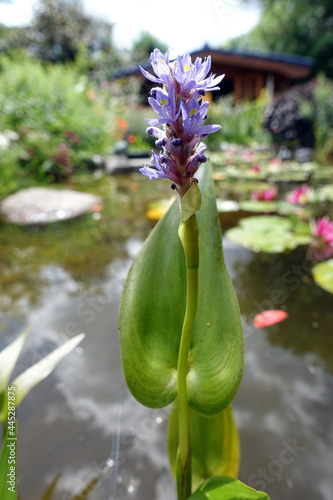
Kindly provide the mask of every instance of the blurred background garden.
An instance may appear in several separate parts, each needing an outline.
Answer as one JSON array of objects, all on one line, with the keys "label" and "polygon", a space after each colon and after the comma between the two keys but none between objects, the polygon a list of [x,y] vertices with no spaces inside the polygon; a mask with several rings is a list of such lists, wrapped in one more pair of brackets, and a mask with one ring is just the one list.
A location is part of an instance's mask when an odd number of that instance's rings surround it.
[{"label": "blurred background garden", "polygon": [[[69,500],[97,475],[100,479],[90,498],[95,499],[169,499],[176,496],[164,449],[166,412],[144,409],[129,395],[121,371],[117,323],[119,298],[126,273],[146,237],[175,197],[166,180],[151,182],[137,171],[148,162],[156,143],[146,135],[146,119],[154,116],[147,104],[150,88],[138,67],[150,68],[149,55],[156,48],[189,51],[193,58],[212,56],[212,73],[226,73],[219,92],[204,97],[210,101],[208,122],[222,125],[221,130],[205,139],[213,167],[218,209],[224,237],[225,259],[240,303],[246,343],[246,368],[243,383],[233,405],[242,445],[240,479],[270,494],[273,500],[332,500],[333,427],[330,416],[333,408],[333,34],[333,5],[331,0],[259,0],[255,2],[230,0],[185,3],[179,7],[177,28],[171,23],[177,8],[155,7],[155,23],[141,26],[140,19],[148,15],[149,2],[126,3],[126,17],[133,36],[126,43],[117,41],[117,22],[111,13],[103,15],[99,3],[74,0],[40,0],[33,2],[27,20],[19,20],[23,2],[0,0],[0,200],[2,213],[0,225],[0,350],[10,343],[28,323],[33,325],[16,373],[82,330],[88,336],[49,378],[29,395],[19,411],[19,488],[21,500],[38,500],[55,477],[54,499]],[[30,206],[6,209],[7,198],[30,187],[85,192],[96,197],[87,211],[74,218],[56,209],[49,220],[29,220]],[[253,325],[254,316],[269,308],[288,312],[286,321],[259,329]],[[275,466],[286,443],[295,441],[304,448],[290,465]],[[183,41],[173,33],[183,31]],[[8,16],[17,3],[16,14]]]}]

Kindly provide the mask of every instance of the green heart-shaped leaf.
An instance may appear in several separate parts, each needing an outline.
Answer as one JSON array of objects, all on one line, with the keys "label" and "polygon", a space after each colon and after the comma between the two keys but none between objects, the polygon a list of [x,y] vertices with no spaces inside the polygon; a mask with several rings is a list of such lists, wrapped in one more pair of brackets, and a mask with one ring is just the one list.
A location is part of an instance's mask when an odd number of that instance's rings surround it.
[{"label": "green heart-shaped leaf", "polygon": [[194,493],[187,500],[240,500],[269,500],[268,494],[253,489],[241,482],[233,478],[226,476],[218,476],[209,479]]},{"label": "green heart-shaped leaf", "polygon": [[[237,477],[239,467],[240,451],[238,432],[234,420],[230,405],[220,414],[210,417],[203,416],[190,409],[189,414],[190,443],[192,472],[192,486],[195,490],[203,481],[212,476],[225,474],[233,477]],[[177,469],[178,431],[178,406],[176,400],[173,405],[169,419],[168,438],[168,449],[171,468],[173,474],[176,479]]]},{"label": "green heart-shaped leaf", "polygon": [[[120,341],[123,369],[129,389],[138,401],[149,407],[162,407],[172,403],[177,393],[177,365],[179,344],[185,310],[186,292],[186,273],[184,253],[178,235],[178,227],[180,220],[179,205],[176,201],[154,228],[132,265],[125,284],[120,307]],[[219,413],[231,402],[239,386],[243,369],[243,338],[238,303],[224,264],[222,252],[222,240],[217,211],[211,169],[205,166],[204,173],[200,181],[202,204],[197,214],[199,230],[200,264],[199,269],[199,300],[189,359],[188,387],[189,403],[196,410],[207,415]]]}]

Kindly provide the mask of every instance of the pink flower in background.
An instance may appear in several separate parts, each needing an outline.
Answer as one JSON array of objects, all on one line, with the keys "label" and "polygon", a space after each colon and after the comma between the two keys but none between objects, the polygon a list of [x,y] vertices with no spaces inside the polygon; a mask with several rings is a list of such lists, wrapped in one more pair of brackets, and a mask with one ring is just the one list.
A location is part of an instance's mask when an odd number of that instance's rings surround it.
[{"label": "pink flower in background", "polygon": [[241,158],[246,161],[252,161],[254,158],[254,152],[250,150],[246,149],[243,149],[241,153]]},{"label": "pink flower in background", "polygon": [[320,261],[325,259],[333,255],[333,222],[329,220],[329,216],[326,216],[318,220],[311,228],[313,239],[310,245],[314,259]]},{"label": "pink flower in background", "polygon": [[278,157],[275,157],[271,159],[268,165],[268,168],[269,172],[275,173],[280,172],[282,166],[282,162],[281,161]]},{"label": "pink flower in background", "polygon": [[252,192],[251,196],[252,200],[259,201],[270,201],[274,200],[277,194],[277,189],[274,187],[271,188],[263,191],[256,191]]},{"label": "pink flower in background", "polygon": [[237,154],[238,149],[237,148],[235,145],[230,145],[228,149],[228,153],[233,154],[233,155]]},{"label": "pink flower in background", "polygon": [[253,164],[250,168],[250,170],[257,172],[258,172],[262,169],[261,168],[259,164]]},{"label": "pink flower in background", "polygon": [[290,203],[294,204],[303,205],[309,202],[311,191],[308,185],[304,184],[299,187],[290,193],[287,197],[287,201]]}]

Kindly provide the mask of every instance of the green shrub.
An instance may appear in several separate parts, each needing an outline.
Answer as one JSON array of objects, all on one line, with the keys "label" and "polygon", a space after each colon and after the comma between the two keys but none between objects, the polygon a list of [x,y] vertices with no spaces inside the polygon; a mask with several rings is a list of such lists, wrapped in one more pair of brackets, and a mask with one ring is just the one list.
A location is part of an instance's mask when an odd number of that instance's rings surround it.
[{"label": "green shrub", "polygon": [[246,101],[235,105],[233,96],[227,96],[220,98],[217,102],[212,104],[210,108],[209,123],[214,123],[219,124],[223,127],[220,131],[208,137],[206,141],[208,146],[211,148],[217,147],[223,141],[249,146],[255,143],[261,143],[266,144],[270,142],[269,134],[263,130],[262,124],[265,109],[269,101],[269,96],[264,90],[256,101]]},{"label": "green shrub", "polygon": [[11,130],[18,133],[20,146],[23,151],[19,159],[25,170],[39,178],[50,176],[53,181],[62,180],[82,165],[95,154],[104,154],[112,143],[109,111],[99,99],[94,89],[88,81],[78,74],[73,66],[52,65],[46,66],[22,53],[16,53],[9,56],[1,56],[0,61],[0,130]]},{"label": "green shrub", "polygon": [[19,153],[16,146],[8,150],[4,148],[0,148],[0,200],[10,193],[15,191],[21,187],[22,183],[22,178],[24,175],[19,165],[17,160]]}]

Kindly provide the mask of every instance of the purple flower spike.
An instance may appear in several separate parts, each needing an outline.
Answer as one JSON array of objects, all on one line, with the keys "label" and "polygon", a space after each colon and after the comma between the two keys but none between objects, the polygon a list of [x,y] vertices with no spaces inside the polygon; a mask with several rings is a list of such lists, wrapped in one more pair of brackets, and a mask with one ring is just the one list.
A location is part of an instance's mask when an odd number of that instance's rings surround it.
[{"label": "purple flower spike", "polygon": [[[149,80],[164,85],[152,89],[148,101],[158,116],[158,118],[145,120],[151,126],[147,128],[147,134],[155,138],[155,144],[163,150],[157,155],[153,152],[151,158],[151,166],[146,165],[139,170],[150,179],[165,178],[172,181],[171,187],[177,190],[181,197],[187,192],[193,182],[197,182],[193,176],[201,164],[206,162],[207,158],[204,154],[206,146],[201,140],[220,129],[220,125],[204,125],[207,115],[209,104],[202,99],[206,92],[218,89],[217,85],[222,80],[223,76],[208,75],[211,67],[211,58],[203,59],[197,58],[193,64],[189,53],[180,57],[170,66],[169,61],[169,50],[165,56],[156,48],[151,55],[151,61],[155,76],[140,68],[142,72]],[[159,126],[163,126],[162,130]]]}]

